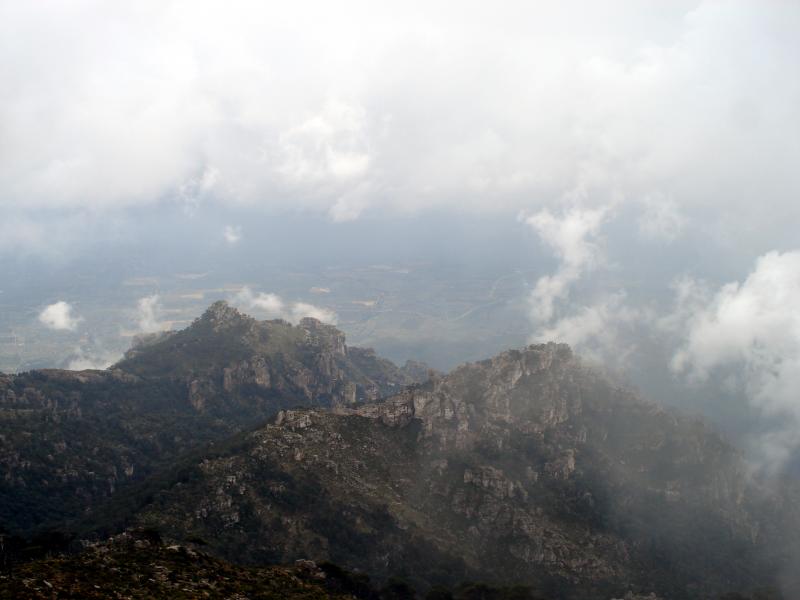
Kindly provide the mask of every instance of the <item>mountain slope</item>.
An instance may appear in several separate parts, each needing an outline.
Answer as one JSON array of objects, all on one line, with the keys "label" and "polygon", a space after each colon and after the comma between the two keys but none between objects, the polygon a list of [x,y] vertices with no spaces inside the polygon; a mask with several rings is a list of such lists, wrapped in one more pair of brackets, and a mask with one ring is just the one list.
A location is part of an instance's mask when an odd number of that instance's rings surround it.
[{"label": "mountain slope", "polygon": [[336,411],[283,410],[272,423],[241,438],[235,448],[196,460],[176,483],[164,487],[136,517],[138,523],[179,539],[203,539],[217,556],[244,563],[284,562],[307,557],[361,569],[382,579],[399,574],[420,588],[470,579],[531,584],[543,597],[598,598],[629,592],[656,592],[669,598],[706,598],[725,591],[748,589],[772,581],[775,572],[761,559],[769,526],[760,520],[761,501],[749,490],[740,455],[699,421],[682,418],[647,403],[605,377],[582,366],[567,347],[553,344],[504,353],[494,359],[472,364],[377,403],[337,407]]},{"label": "mountain slope", "polygon": [[0,376],[0,528],[24,534],[42,527],[85,516],[125,487],[170,464],[181,454],[259,424],[283,408],[306,405],[329,406],[378,397],[415,381],[418,371],[413,364],[406,371],[366,350],[347,348],[342,332],[312,319],[304,319],[297,327],[282,321],[256,321],[219,301],[187,329],[146,341],[110,370],[77,372],[50,370]]}]

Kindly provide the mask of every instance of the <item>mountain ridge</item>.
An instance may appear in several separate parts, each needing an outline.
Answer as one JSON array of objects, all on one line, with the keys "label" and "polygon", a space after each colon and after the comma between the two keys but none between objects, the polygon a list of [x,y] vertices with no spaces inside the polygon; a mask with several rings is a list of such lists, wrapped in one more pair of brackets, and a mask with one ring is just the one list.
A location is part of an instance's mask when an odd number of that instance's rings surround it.
[{"label": "mountain ridge", "polygon": [[564,344],[533,345],[437,374],[411,363],[403,369],[366,350],[348,347],[341,331],[317,321],[258,321],[218,302],[185,330],[145,339],[109,371],[36,371],[0,379],[0,527],[34,533],[49,523],[70,539],[101,538],[129,527],[151,531],[235,565],[287,564],[297,560],[329,561],[370,575],[381,585],[399,576],[421,591],[469,580],[499,585],[521,584],[541,597],[576,600],[652,594],[671,599],[698,599],[775,584],[792,555],[787,533],[800,524],[793,495],[770,494],[750,479],[740,452],[703,422],[644,401],[635,391],[584,363]]},{"label": "mountain ridge", "polygon": [[0,527],[23,535],[47,525],[77,518],[117,493],[118,489],[158,470],[185,452],[211,442],[220,441],[269,418],[282,408],[305,405],[327,406],[373,398],[417,380],[420,371],[412,365],[408,372],[368,350],[348,349],[343,332],[310,318],[295,326],[283,321],[258,321],[219,301],[186,329],[142,341],[126,358],[106,370],[71,371],[52,369],[0,376]]},{"label": "mountain ridge", "polygon": [[141,526],[156,528],[177,539],[207,539],[210,550],[235,563],[289,562],[302,556],[368,571],[380,579],[398,575],[412,581],[418,589],[469,579],[530,585],[545,597],[590,598],[619,594],[656,592],[670,598],[697,598],[761,585],[775,576],[764,557],[763,525],[757,517],[759,500],[750,492],[739,453],[700,421],[679,416],[646,402],[581,364],[564,345],[551,344],[506,352],[492,359],[459,367],[449,374],[410,388],[385,400],[323,411],[314,408],[281,411],[271,423],[246,435],[235,452],[199,460],[193,478],[165,488],[134,519]]}]

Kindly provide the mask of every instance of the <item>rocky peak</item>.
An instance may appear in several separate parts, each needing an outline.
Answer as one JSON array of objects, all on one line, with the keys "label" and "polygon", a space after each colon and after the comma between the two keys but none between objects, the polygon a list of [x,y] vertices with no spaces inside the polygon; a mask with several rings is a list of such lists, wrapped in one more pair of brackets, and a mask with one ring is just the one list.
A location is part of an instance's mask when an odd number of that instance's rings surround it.
[{"label": "rocky peak", "polygon": [[305,330],[311,340],[323,347],[329,349],[336,355],[345,356],[347,353],[345,334],[341,331],[332,325],[326,324],[312,317],[303,317],[297,326]]},{"label": "rocky peak", "polygon": [[545,371],[553,369],[572,361],[574,357],[571,348],[566,344],[549,342],[544,344],[531,345],[519,350],[508,350],[490,359],[477,363],[477,365],[488,368],[493,377],[507,375],[510,367],[513,372],[518,370],[522,373],[527,374],[538,371]]},{"label": "rocky peak", "polygon": [[251,318],[244,315],[235,308],[231,306],[224,300],[220,300],[213,303],[200,318],[200,321],[211,325],[214,331],[220,331],[242,323]]},{"label": "rocky peak", "polygon": [[356,414],[378,420],[388,426],[403,427],[416,418],[422,423],[425,437],[437,440],[442,447],[467,448],[473,446],[487,430],[502,424],[540,432],[568,419],[570,415],[580,411],[580,397],[576,395],[571,381],[580,368],[568,345],[549,343],[505,352],[491,359],[463,365],[445,376],[432,375],[425,384],[410,387],[389,398],[352,408],[340,407],[342,414]]}]

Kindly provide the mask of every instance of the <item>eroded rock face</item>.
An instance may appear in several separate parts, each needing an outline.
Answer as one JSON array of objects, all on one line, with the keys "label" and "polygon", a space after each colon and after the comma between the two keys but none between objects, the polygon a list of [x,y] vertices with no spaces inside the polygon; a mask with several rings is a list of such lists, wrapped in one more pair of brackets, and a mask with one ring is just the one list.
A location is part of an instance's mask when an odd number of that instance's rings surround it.
[{"label": "eroded rock face", "polygon": [[335,327],[331,325],[323,323],[315,318],[307,317],[300,320],[299,327],[305,330],[310,338],[315,344],[334,355],[343,356],[347,356],[347,348],[344,334]]},{"label": "eroded rock face", "polygon": [[230,393],[234,392],[243,385],[251,384],[263,389],[269,389],[271,385],[272,380],[269,367],[266,360],[260,356],[255,356],[250,361],[245,360],[238,364],[223,369],[223,390]]},{"label": "eroded rock face", "polygon": [[[440,578],[525,582],[564,598],[647,597],[652,591],[671,598],[705,598],[738,587],[758,585],[759,526],[738,455],[716,435],[696,421],[675,416],[637,398],[633,393],[585,367],[564,346],[549,344],[506,353],[412,387],[377,403],[337,407],[332,413],[315,410],[282,410],[271,424],[251,434],[243,451],[202,462],[203,478],[190,487],[180,485],[138,516],[141,524],[165,529],[172,537],[195,535],[210,540],[225,539],[213,550],[230,559],[258,562],[264,560],[290,561],[300,557],[334,561],[384,578],[400,572],[413,574],[420,589]],[[693,548],[705,558],[703,567],[684,548]],[[716,544],[717,535],[736,542]]]}]

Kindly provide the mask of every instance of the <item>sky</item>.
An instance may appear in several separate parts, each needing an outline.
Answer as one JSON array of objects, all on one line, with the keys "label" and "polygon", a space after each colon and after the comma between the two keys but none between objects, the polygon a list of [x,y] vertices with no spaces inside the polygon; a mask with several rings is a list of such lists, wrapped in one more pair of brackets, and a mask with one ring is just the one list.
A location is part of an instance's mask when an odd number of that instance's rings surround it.
[{"label": "sky", "polygon": [[[180,231],[170,243],[241,252],[259,232],[254,223],[268,218],[314,249],[303,222],[329,240],[360,239],[372,230],[409,232],[437,223],[420,247],[433,253],[439,239],[458,235],[464,263],[478,260],[470,236],[457,226],[467,221],[530,237],[537,249],[530,262],[543,270],[526,294],[529,341],[568,341],[589,359],[624,370],[658,363],[667,376],[684,384],[738,390],[757,413],[784,423],[757,442],[767,463],[783,462],[800,441],[800,307],[800,4],[788,1],[444,2],[67,2],[29,3],[0,0],[0,261],[49,261],[68,273],[100,248],[127,248],[162,231]],[[313,314],[335,323],[330,309],[249,288],[232,299],[244,307],[294,319]],[[43,328],[77,331],[87,323],[64,299],[52,298],[37,317]],[[145,295],[139,302],[141,331],[158,329],[158,297]],[[503,260],[511,252],[498,236],[480,251]],[[297,254],[286,245],[269,250],[277,261]]]}]

